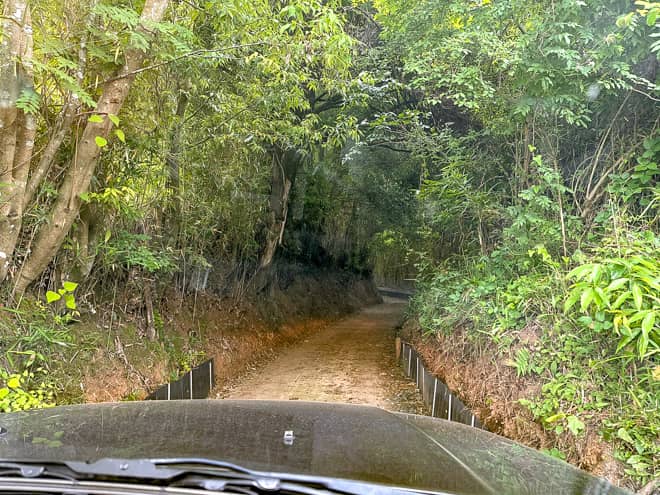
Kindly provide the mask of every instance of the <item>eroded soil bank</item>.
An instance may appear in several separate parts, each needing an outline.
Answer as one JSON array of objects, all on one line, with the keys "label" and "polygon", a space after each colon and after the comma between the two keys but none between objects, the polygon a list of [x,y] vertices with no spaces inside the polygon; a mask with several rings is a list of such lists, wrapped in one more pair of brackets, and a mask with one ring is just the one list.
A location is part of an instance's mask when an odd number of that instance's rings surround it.
[{"label": "eroded soil bank", "polygon": [[[514,369],[506,364],[495,348],[475,346],[460,328],[450,335],[423,336],[417,320],[411,319],[406,322],[401,332],[402,337],[413,344],[423,357],[430,371],[445,382],[479,418],[488,430],[537,449],[551,449],[555,446],[567,455],[567,461],[589,472],[607,479],[616,484],[624,484],[623,465],[614,458],[612,448],[593,430],[579,437],[572,435],[557,435],[544,429],[534,419],[530,411],[518,403],[518,399],[534,397],[540,393],[542,383],[532,378],[517,376]],[[528,338],[522,334],[521,339]]]}]

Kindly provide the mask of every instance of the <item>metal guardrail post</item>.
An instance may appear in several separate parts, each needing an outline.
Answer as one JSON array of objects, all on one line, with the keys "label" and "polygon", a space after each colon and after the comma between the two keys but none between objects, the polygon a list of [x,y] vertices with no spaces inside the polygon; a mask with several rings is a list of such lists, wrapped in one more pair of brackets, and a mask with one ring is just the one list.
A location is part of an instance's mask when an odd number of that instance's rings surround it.
[{"label": "metal guardrail post", "polygon": [[[445,413],[444,408],[447,408],[446,415],[446,419],[450,421],[458,422],[478,428],[483,428],[475,414],[467,408],[459,398],[454,396],[447,386],[435,376],[427,371],[423,360],[419,354],[415,351],[416,362],[414,379],[416,386],[422,394],[422,399],[431,409],[431,417],[445,417]],[[401,360],[409,378],[413,379],[412,370],[412,365],[413,349],[411,344],[401,341]],[[429,373],[429,379],[433,378],[433,383],[432,392],[429,382],[429,390],[426,390],[426,374]],[[406,362],[406,349],[407,351],[407,364]]]}]

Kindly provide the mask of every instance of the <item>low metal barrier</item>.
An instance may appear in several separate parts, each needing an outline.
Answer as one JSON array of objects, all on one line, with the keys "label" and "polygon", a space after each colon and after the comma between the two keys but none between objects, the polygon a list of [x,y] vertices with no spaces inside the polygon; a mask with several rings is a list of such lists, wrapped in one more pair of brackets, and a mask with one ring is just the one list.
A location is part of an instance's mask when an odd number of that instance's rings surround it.
[{"label": "low metal barrier", "polygon": [[424,401],[431,411],[431,416],[470,425],[482,429],[486,429],[473,412],[466,407],[461,400],[450,391],[446,384],[433,375],[427,370],[422,358],[412,345],[406,342],[401,342],[401,361],[405,374],[416,382],[417,387],[420,391]]},{"label": "low metal barrier", "polygon": [[173,400],[196,399],[204,399],[208,397],[214,385],[213,374],[213,360],[211,359],[191,370],[174,382],[163,385],[147,396],[145,400]]}]

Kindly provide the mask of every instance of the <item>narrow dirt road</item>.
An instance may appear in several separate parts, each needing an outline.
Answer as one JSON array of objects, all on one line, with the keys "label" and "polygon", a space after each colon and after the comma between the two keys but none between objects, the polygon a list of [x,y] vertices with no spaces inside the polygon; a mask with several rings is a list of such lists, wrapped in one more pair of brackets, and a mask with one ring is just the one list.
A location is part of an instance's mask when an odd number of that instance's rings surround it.
[{"label": "narrow dirt road", "polygon": [[394,354],[394,331],[406,306],[398,299],[386,298],[386,303],[366,308],[358,313],[331,325],[295,345],[283,350],[270,361],[257,368],[218,394],[218,398],[241,399],[308,400],[313,401],[338,402],[373,405],[390,410],[423,413],[424,407],[413,383],[406,379],[396,362]]}]

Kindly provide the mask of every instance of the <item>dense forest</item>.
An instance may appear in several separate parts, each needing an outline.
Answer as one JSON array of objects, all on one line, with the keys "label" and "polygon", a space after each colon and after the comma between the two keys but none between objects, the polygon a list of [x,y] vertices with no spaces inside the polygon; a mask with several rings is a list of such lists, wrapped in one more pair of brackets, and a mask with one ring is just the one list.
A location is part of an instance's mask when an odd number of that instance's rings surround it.
[{"label": "dense forest", "polygon": [[[145,315],[145,339],[158,339],[158,306],[172,288],[183,298],[209,286],[223,298],[265,293],[284,263],[355,273],[395,287],[415,283],[416,293],[409,311],[426,335],[462,334],[468,346],[492,346],[521,377],[533,377],[542,387],[520,403],[558,442],[548,453],[574,461],[571,442],[593,433],[611,444],[631,483],[642,486],[660,472],[660,158],[658,64],[660,53],[660,2],[617,0],[369,0],[0,0],[0,276],[3,302],[0,410],[45,406],[58,400],[58,382],[48,377],[55,348],[73,345],[69,324],[94,313],[119,292]],[[521,334],[533,335],[526,346],[515,345]]]}]

